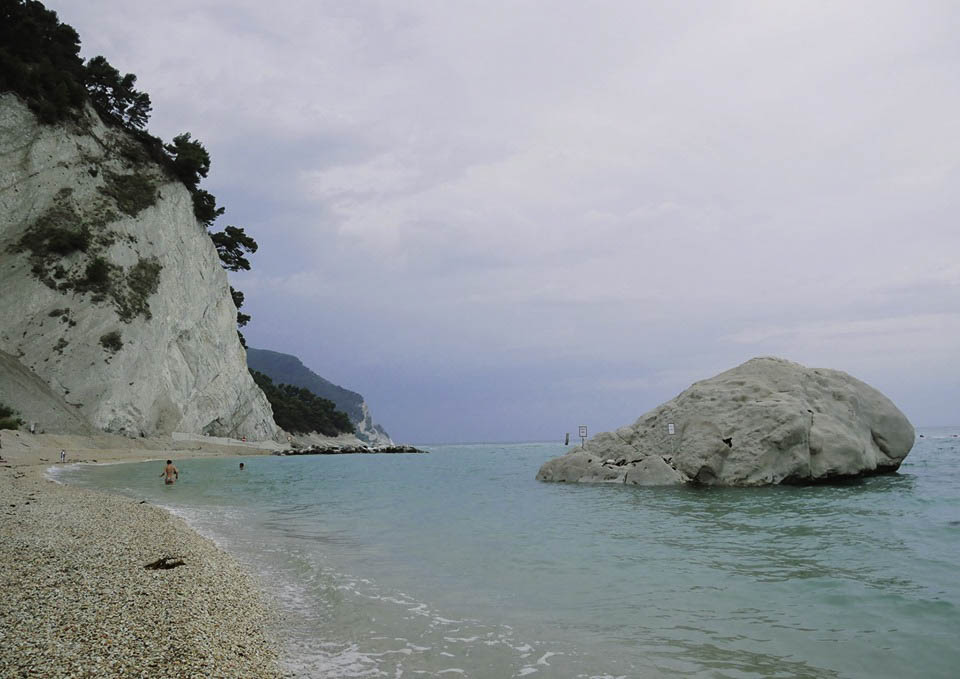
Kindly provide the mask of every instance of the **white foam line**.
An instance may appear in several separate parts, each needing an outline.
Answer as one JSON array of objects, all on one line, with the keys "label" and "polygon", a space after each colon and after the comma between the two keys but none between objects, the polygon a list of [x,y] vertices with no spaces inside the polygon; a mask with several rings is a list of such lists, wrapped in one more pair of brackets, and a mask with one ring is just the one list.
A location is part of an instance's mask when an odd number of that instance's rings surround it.
[{"label": "white foam line", "polygon": [[554,652],[547,652],[536,661],[536,664],[539,665],[549,666],[549,663],[547,661],[550,657],[558,654]]}]

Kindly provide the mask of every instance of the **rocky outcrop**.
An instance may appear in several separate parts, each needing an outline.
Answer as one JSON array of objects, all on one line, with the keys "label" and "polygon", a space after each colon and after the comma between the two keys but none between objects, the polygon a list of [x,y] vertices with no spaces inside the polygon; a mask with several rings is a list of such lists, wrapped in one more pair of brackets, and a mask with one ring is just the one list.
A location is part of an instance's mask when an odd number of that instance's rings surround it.
[{"label": "rocky outcrop", "polygon": [[879,391],[841,371],[807,368],[792,361],[759,357],[712,378],[698,382],[672,400],[647,413],[630,426],[595,436],[585,446],[544,464],[537,475],[538,480],[569,482],[606,482],[639,485],[705,484],[710,485],[749,486],[788,483],[811,483],[896,471],[914,444],[914,429],[905,416]]},{"label": "rocky outcrop", "polygon": [[[171,179],[127,133],[105,126],[89,108],[79,123],[42,126],[14,94],[0,94],[0,350],[12,355],[94,428],[133,436],[165,434],[176,431],[258,439],[274,438],[278,433],[268,401],[249,375],[236,330],[236,313],[226,276],[210,238],[194,216],[191,197],[181,183]],[[31,415],[19,408],[25,420]]]},{"label": "rocky outcrop", "polygon": [[346,413],[355,428],[355,435],[361,442],[374,446],[392,446],[393,442],[385,430],[373,421],[368,407],[362,395],[337,385],[321,377],[305,366],[299,358],[293,355],[267,350],[247,347],[247,359],[250,369],[263,373],[277,384],[288,384],[307,389],[317,396],[332,401],[338,410]]}]

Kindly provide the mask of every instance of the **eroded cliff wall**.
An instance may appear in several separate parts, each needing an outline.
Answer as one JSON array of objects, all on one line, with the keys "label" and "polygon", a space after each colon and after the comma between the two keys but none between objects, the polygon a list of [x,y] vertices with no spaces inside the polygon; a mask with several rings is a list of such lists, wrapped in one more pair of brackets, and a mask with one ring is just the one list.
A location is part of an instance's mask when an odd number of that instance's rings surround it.
[{"label": "eroded cliff wall", "polygon": [[194,217],[190,193],[180,183],[170,178],[129,134],[106,126],[89,109],[80,123],[43,126],[14,94],[0,94],[0,350],[12,355],[95,428],[134,436],[166,434],[175,431],[258,439],[275,438],[278,433],[268,401],[250,377],[236,330],[236,313],[226,276],[209,236]]}]

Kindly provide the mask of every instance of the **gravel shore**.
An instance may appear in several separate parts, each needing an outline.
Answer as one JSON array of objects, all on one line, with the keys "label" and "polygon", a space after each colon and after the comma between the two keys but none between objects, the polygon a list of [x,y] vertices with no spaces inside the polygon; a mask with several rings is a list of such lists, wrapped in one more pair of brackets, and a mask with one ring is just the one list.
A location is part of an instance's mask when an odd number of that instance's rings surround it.
[{"label": "gravel shore", "polygon": [[[233,558],[162,509],[124,497],[57,484],[44,477],[44,466],[1,464],[0,469],[0,677],[234,677],[238,678],[283,677],[266,633],[270,618],[254,583]],[[184,561],[182,566],[149,571],[144,566],[165,557]]]}]

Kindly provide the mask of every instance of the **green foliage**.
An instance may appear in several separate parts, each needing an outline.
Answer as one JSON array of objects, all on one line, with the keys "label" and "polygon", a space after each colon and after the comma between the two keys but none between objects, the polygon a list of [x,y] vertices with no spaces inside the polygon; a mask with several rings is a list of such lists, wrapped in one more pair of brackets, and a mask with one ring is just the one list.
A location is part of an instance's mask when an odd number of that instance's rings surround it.
[{"label": "green foliage", "polygon": [[152,257],[145,259],[141,259],[127,271],[125,278],[125,284],[114,291],[114,301],[119,317],[125,322],[129,322],[137,316],[142,316],[148,320],[152,317],[149,304],[149,297],[157,292],[162,267],[157,258]]},{"label": "green foliage", "polygon": [[164,146],[167,156],[167,165],[178,179],[191,191],[195,217],[208,228],[212,226],[213,222],[225,212],[224,208],[217,206],[215,196],[199,187],[200,180],[207,177],[211,161],[209,154],[203,145],[197,140],[192,139],[189,131],[174,137],[173,142]]},{"label": "green foliage", "polygon": [[250,262],[244,257],[244,253],[253,253],[257,251],[258,245],[254,239],[245,233],[242,228],[230,225],[223,232],[211,233],[211,237],[216,247],[224,269],[235,272],[242,270],[250,271]]},{"label": "green foliage", "polygon": [[111,281],[111,275],[117,267],[101,256],[96,256],[87,264],[83,278],[77,282],[77,288],[86,291],[91,291],[103,294],[108,293]]},{"label": "green foliage", "polygon": [[[224,231],[209,234],[216,247],[223,267],[229,271],[250,270],[250,263],[243,254],[256,252],[258,245],[252,237],[246,234],[242,228],[230,225]],[[242,292],[235,289],[231,286],[230,290],[234,303],[238,310],[237,316],[237,327],[244,327],[252,319],[249,314],[241,313],[239,309],[244,305],[244,296]],[[238,333],[242,347],[246,347],[245,339],[242,333]]]},{"label": "green foliage", "polygon": [[363,397],[359,394],[334,384],[321,377],[308,368],[295,356],[262,349],[247,348],[247,363],[250,369],[264,373],[276,382],[303,387],[320,397],[333,401],[338,409],[348,414],[352,422],[360,422],[364,419],[363,404]]},{"label": "green foliage", "polygon": [[100,337],[100,343],[104,348],[112,353],[115,353],[124,347],[120,331],[112,331],[105,334]]},{"label": "green foliage", "polygon": [[215,197],[204,189],[197,189],[192,192],[192,197],[195,217],[208,228],[212,225],[215,220],[225,212],[225,208],[221,207],[217,207]]},{"label": "green foliage", "polygon": [[80,225],[78,216],[70,207],[59,204],[55,204],[35,221],[22,236],[18,244],[20,250],[28,250],[32,253],[44,256],[48,255],[65,256],[77,251],[85,252],[90,247],[90,231],[84,226]]},{"label": "green foliage", "polygon": [[121,211],[130,216],[135,216],[144,209],[155,204],[158,196],[157,185],[152,179],[142,173],[123,175],[107,172],[105,186],[100,188],[101,192],[113,198]]},{"label": "green foliage", "polygon": [[162,267],[159,261],[155,256],[147,259],[140,259],[130,270],[128,274],[128,284],[131,290],[141,296],[146,297],[153,294],[157,291],[159,284],[159,275]]},{"label": "green foliage", "polygon": [[[244,327],[251,319],[250,315],[239,312],[239,309],[243,306],[245,297],[241,291],[234,289],[231,285],[230,290],[233,301],[238,310],[237,317],[237,323],[238,327]],[[241,333],[241,343],[245,348],[246,344]]]},{"label": "green foliage", "polygon": [[65,258],[75,253],[87,252],[91,248],[92,240],[90,232],[86,225],[81,225],[79,217],[69,205],[57,203],[40,216],[36,221],[25,230],[21,237],[11,249],[15,252],[28,252],[32,273],[49,287],[57,289],[57,279],[65,276],[65,270],[60,264]]},{"label": "green foliage", "polygon": [[184,184],[190,191],[196,191],[201,178],[206,178],[211,163],[209,154],[203,145],[198,140],[192,140],[189,131],[174,137],[173,142],[164,146],[169,155],[173,172]]},{"label": "green foliage", "polygon": [[235,305],[238,309],[242,307],[245,299],[245,295],[241,291],[234,289],[231,285],[230,290],[233,301]]},{"label": "green foliage", "polygon": [[85,84],[90,100],[101,116],[128,129],[143,129],[148,121],[151,108],[150,95],[135,90],[136,76],[130,72],[121,76],[118,70],[109,64],[103,56],[96,56],[88,61],[85,66]]},{"label": "green foliage", "polygon": [[336,409],[333,402],[319,397],[306,389],[284,384],[275,385],[271,379],[262,373],[251,371],[254,380],[264,392],[272,406],[276,423],[290,433],[304,433],[315,432],[328,436],[335,436],[341,433],[354,433],[354,428],[347,415]]},{"label": "green foliage", "polygon": [[0,402],[0,430],[6,429],[15,430],[19,428],[19,426],[23,424],[23,420],[19,417],[19,413],[12,408]]},{"label": "green foliage", "polygon": [[60,23],[55,12],[46,9],[42,3],[31,0],[0,0],[0,91],[16,92],[45,124],[75,117],[86,96],[83,63],[79,56],[79,37],[72,27]]}]

